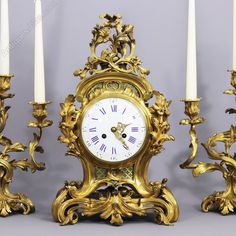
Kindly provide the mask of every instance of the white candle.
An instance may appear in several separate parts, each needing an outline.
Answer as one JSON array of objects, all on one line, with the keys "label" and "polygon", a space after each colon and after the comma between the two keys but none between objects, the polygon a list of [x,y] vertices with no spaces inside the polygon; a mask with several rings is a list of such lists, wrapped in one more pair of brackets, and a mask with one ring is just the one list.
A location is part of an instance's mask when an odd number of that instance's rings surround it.
[{"label": "white candle", "polygon": [[42,13],[41,0],[35,0],[35,60],[34,81],[34,98],[35,102],[42,103],[46,102],[45,101],[45,83],[44,64],[44,57],[43,42],[42,21]]},{"label": "white candle", "polygon": [[9,25],[8,6],[8,0],[1,0],[1,14],[0,33],[0,74],[3,75],[9,75],[9,60],[10,62],[9,55]]},{"label": "white candle", "polygon": [[196,28],[195,7],[195,0],[189,0],[188,24],[188,36],[187,57],[187,63],[186,84],[186,99],[191,100],[195,100],[197,97],[197,67],[196,38]]},{"label": "white candle", "polygon": [[236,70],[236,0],[233,0],[233,70]]}]

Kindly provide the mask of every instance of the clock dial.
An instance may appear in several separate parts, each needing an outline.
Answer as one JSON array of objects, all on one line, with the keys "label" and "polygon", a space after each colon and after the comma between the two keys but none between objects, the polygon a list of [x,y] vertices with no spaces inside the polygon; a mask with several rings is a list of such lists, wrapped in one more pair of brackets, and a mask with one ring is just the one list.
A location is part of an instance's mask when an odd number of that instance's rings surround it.
[{"label": "clock dial", "polygon": [[102,160],[110,162],[118,162],[123,161],[132,157],[142,148],[146,135],[147,130],[145,121],[145,117],[142,111],[130,101],[122,98],[105,98],[94,104],[86,110],[82,123],[81,129],[83,141],[87,148],[93,155]]}]

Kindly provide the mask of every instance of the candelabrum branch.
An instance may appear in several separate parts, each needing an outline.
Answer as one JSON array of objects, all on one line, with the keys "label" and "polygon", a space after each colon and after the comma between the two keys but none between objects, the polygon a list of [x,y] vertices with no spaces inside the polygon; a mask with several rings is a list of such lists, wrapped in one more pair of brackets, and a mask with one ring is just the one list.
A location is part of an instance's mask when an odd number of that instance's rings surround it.
[{"label": "candelabrum branch", "polygon": [[189,134],[191,139],[190,144],[191,152],[187,160],[179,166],[183,169],[192,169],[196,168],[197,164],[195,164],[191,163],[195,160],[197,153],[198,149],[198,145],[199,145],[197,136],[196,131],[196,125],[200,124],[204,122],[204,119],[201,117],[199,117],[200,110],[199,107],[200,99],[195,99],[197,100],[183,100],[183,101],[185,104],[185,113],[189,118],[181,120],[180,123],[182,125],[190,125],[190,127]]},{"label": "candelabrum branch", "polygon": [[0,144],[2,147],[2,151],[0,151],[0,216],[6,216],[13,212],[23,212],[23,214],[27,214],[34,211],[34,206],[31,200],[24,195],[20,193],[14,194],[9,191],[9,184],[12,182],[14,169],[19,168],[26,171],[30,168],[33,173],[37,170],[44,170],[46,165],[42,162],[37,162],[35,158],[35,152],[43,153],[43,148],[39,144],[40,140],[42,136],[42,129],[51,125],[52,121],[47,120],[47,105],[50,103],[32,103],[33,107],[33,116],[35,119],[35,121],[29,121],[29,127],[36,128],[38,132],[34,133],[34,137],[33,140],[29,142],[29,158],[23,158],[19,160],[12,160],[10,154],[16,152],[24,152],[27,148],[27,146],[21,143],[13,143],[10,139],[3,135],[4,130],[7,122],[9,106],[5,106],[4,102],[6,98],[11,98],[15,95],[7,93],[10,88],[10,82],[13,75],[0,75]]},{"label": "candelabrum branch", "polygon": [[32,104],[33,108],[33,116],[35,119],[35,121],[31,121],[28,123],[28,127],[37,129],[37,132],[33,133],[33,140],[30,141],[28,147],[29,153],[29,157],[28,159],[24,158],[19,160],[13,160],[11,163],[14,168],[19,168],[25,171],[29,169],[34,173],[36,170],[41,171],[45,169],[45,163],[41,162],[37,162],[35,158],[35,153],[43,153],[44,151],[43,147],[39,145],[42,136],[43,128],[47,127],[51,125],[52,125],[52,121],[46,119],[47,117],[47,105],[51,102],[40,103],[33,102],[29,103]]}]

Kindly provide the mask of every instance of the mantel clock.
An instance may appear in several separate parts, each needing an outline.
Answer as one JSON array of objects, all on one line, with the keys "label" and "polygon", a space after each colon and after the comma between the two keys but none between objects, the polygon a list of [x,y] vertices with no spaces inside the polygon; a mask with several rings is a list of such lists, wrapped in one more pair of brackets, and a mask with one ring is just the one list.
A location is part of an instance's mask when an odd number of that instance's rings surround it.
[{"label": "mantel clock", "polygon": [[[97,214],[103,219],[109,219],[111,224],[118,225],[123,224],[123,218],[135,216],[144,216],[150,211],[154,212],[154,218],[157,223],[168,224],[177,221],[179,214],[178,205],[173,195],[166,185],[167,179],[163,179],[162,182],[149,182],[147,174],[151,158],[163,150],[163,143],[175,139],[168,132],[170,127],[168,120],[170,102],[159,91],[154,91],[151,85],[147,80],[149,70],[142,68],[140,59],[134,55],[135,47],[135,42],[132,25],[124,25],[121,20],[121,16],[104,14],[101,18],[105,19],[102,25],[96,25],[92,32],[93,36],[90,46],[91,52],[85,67],[74,72],[74,76],[79,76],[81,80],[76,89],[76,94],[67,96],[61,107],[61,113],[62,119],[59,126],[62,133],[58,140],[67,145],[68,149],[67,155],[74,156],[81,161],[84,175],[83,181],[66,182],[64,187],[58,193],[52,208],[54,219],[64,225],[77,223],[80,216],[89,217]],[[157,98],[155,103],[149,107],[148,101],[153,97]]]}]

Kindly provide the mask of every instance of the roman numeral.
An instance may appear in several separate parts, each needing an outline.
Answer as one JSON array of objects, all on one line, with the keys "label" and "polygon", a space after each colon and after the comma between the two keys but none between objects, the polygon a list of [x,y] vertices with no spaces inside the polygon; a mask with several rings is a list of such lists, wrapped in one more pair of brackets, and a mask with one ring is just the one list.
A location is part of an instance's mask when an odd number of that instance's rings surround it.
[{"label": "roman numeral", "polygon": [[99,141],[99,140],[98,136],[95,136],[92,138],[91,139],[95,146]]},{"label": "roman numeral", "polygon": [[138,132],[139,130],[139,128],[137,127],[131,127],[131,132]]},{"label": "roman numeral", "polygon": [[136,138],[132,137],[131,135],[128,140],[130,143],[134,144],[136,142]]},{"label": "roman numeral", "polygon": [[99,109],[102,114],[105,115],[106,113],[105,109],[103,108],[101,109]]},{"label": "roman numeral", "polygon": [[86,141],[87,145],[90,146],[91,146],[91,143],[88,141]]},{"label": "roman numeral", "polygon": [[106,145],[104,144],[102,144],[100,148],[101,151],[105,152],[106,150]]},{"label": "roman numeral", "polygon": [[116,152],[116,148],[112,147],[112,154],[114,155],[118,154]]},{"label": "roman numeral", "polygon": [[117,112],[117,105],[111,105],[111,108],[112,112]]},{"label": "roman numeral", "polygon": [[91,129],[90,127],[89,132],[96,132],[96,127],[92,128]]},{"label": "roman numeral", "polygon": [[92,120],[99,120],[96,118],[92,118]]},{"label": "roman numeral", "polygon": [[137,145],[138,148],[142,146],[143,143],[141,142],[140,141]]}]

